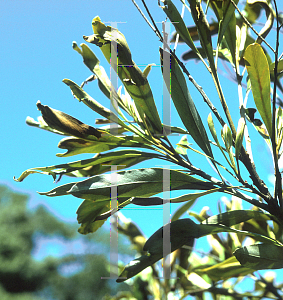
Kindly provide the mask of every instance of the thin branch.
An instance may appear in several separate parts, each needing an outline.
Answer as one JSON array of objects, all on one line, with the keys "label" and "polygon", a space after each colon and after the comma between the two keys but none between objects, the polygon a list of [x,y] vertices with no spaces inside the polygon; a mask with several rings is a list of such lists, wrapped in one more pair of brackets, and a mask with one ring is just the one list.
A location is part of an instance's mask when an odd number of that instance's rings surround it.
[{"label": "thin branch", "polygon": [[274,54],[275,52],[275,51],[266,41],[254,28],[247,19],[242,13],[237,6],[233,0],[230,0],[230,1],[241,16],[245,22],[250,28],[258,37],[260,39],[271,49]]},{"label": "thin branch", "polygon": [[278,151],[277,147],[276,128],[276,92],[278,76],[277,72],[278,66],[278,62],[279,40],[279,33],[280,33],[278,17],[278,13],[276,1],[274,0],[274,4],[276,13],[277,26],[276,47],[275,55],[274,80],[273,98],[272,109],[272,135],[271,140],[272,144],[273,154],[275,170],[275,199],[279,198],[278,199],[279,204],[282,212],[283,208],[282,191],[282,181],[281,174],[279,170],[278,161]]},{"label": "thin branch", "polygon": [[146,22],[150,27],[156,34],[160,39],[160,41],[162,41],[162,37],[157,27],[156,29],[150,22],[144,14],[140,8],[135,1],[136,0],[132,0],[133,3],[136,7]]},{"label": "thin branch", "polygon": [[[246,167],[249,173],[253,183],[257,187],[258,191],[257,194],[261,196],[268,204],[270,209],[268,211],[273,214],[275,211],[275,215],[278,215],[278,208],[272,206],[272,197],[266,185],[260,178],[256,171],[255,165],[250,159],[248,154],[242,145],[240,159]],[[150,17],[154,25],[155,26],[150,26],[163,44],[164,44],[170,53],[177,61],[179,65],[202,96],[205,102],[209,107],[223,127],[226,122],[222,118],[217,110],[209,99],[200,85],[198,85],[184,65],[181,61],[177,56],[174,51],[171,50],[169,45],[164,41],[161,35],[145,2],[142,0],[146,10]],[[188,168],[200,176],[208,180],[212,180],[212,178],[214,183],[219,184],[217,179],[216,183],[214,178],[207,174],[201,170],[190,165],[183,166]],[[146,22],[150,25],[150,23],[145,17]],[[235,4],[233,0],[229,0],[232,2]],[[139,9],[140,13],[142,11]]]}]

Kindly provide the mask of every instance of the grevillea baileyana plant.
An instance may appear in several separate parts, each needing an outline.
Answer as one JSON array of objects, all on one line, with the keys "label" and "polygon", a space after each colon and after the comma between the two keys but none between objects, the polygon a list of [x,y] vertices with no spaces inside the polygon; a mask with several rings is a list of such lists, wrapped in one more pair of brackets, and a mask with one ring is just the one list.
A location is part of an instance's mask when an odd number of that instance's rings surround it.
[{"label": "grevillea baileyana plant", "polygon": [[[283,124],[281,104],[283,61],[279,51],[279,38],[282,33],[282,15],[278,13],[277,1],[261,0],[248,0],[241,3],[236,0],[184,1],[158,0],[166,18],[161,33],[145,2],[141,1],[150,18],[148,19],[136,2],[132,1],[160,41],[160,49],[150,49],[160,53],[160,73],[183,126],[178,128],[175,124],[163,124],[148,79],[152,64],[141,70],[135,62],[124,35],[117,29],[103,23],[97,15],[92,21],[93,35],[83,37],[86,42],[79,46],[74,41],[73,48],[93,74],[81,86],[69,79],[62,80],[70,89],[74,97],[102,117],[104,126],[95,128],[65,113],[38,102],[37,107],[43,115],[36,121],[28,116],[27,124],[64,136],[57,147],[67,151],[56,156],[68,157],[80,154],[90,154],[90,158],[57,165],[32,168],[25,171],[15,180],[22,181],[30,174],[37,173],[50,175],[58,182],[62,176],[87,178],[59,186],[49,191],[39,193],[50,197],[72,195],[83,200],[77,211],[80,234],[94,233],[111,217],[117,217],[117,231],[129,237],[139,256],[124,267],[116,262],[118,272],[114,272],[118,282],[125,281],[134,284],[141,280],[147,283],[148,299],[182,299],[192,294],[198,299],[204,299],[206,293],[231,299],[259,299],[266,297],[281,299],[282,285],[276,285],[273,278],[265,278],[255,272],[259,270],[283,268],[283,204],[281,171],[279,161],[282,154]],[[125,218],[119,211],[131,203],[138,208],[167,204],[168,202],[181,204],[164,225],[147,240],[143,234],[133,222]],[[255,128],[262,142],[268,144],[266,155],[272,157],[275,177],[272,191],[257,173],[256,165],[261,162],[253,161],[249,132]],[[183,61],[199,60],[213,80],[219,99],[208,98],[205,82],[196,82]],[[190,207],[204,195],[213,196],[227,194],[230,200],[226,200],[225,209],[211,215],[204,209],[199,213],[191,212]],[[219,60],[229,69],[231,76],[238,88],[238,100],[231,103],[227,102],[220,82],[218,64]],[[100,89],[110,101],[111,109],[100,104],[84,90],[84,84],[93,80],[97,82]],[[101,51],[120,80],[121,88],[115,89],[94,51]],[[188,89],[196,89],[211,112],[207,115],[198,110]],[[203,258],[194,247],[195,240],[205,236],[209,239],[211,249]],[[256,284],[253,292],[238,292],[234,286],[245,277],[252,278]],[[137,168],[137,164],[152,159],[162,160],[171,167]],[[190,158],[193,152],[207,160],[211,167],[205,170]],[[159,194],[165,191],[179,191],[179,196],[165,200]],[[170,22],[176,31],[170,41],[166,35],[166,22]],[[180,59],[176,54],[175,49],[178,43],[185,52]],[[231,117],[230,110],[239,110],[237,119]],[[259,32],[253,27],[259,20],[263,23]],[[172,134],[181,136],[177,144],[172,142]],[[273,45],[266,40],[273,28]],[[193,20],[187,23],[183,16],[184,10]],[[250,209],[243,209],[242,200],[250,205]],[[183,6],[182,14],[177,8],[177,2]],[[163,262],[163,270],[158,268],[161,258]],[[123,299],[134,299],[125,295]],[[264,10],[266,17],[260,15]],[[170,45],[176,45],[172,51]],[[190,217],[184,217],[188,212]]]}]

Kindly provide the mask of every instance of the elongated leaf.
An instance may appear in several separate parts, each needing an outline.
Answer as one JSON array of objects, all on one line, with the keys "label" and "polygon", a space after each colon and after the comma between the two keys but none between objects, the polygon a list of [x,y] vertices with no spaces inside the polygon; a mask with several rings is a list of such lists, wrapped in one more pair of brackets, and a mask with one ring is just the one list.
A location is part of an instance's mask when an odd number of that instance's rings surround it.
[{"label": "elongated leaf", "polygon": [[[181,219],[165,225],[168,228],[170,225],[171,239],[171,244],[174,238],[174,244],[177,248],[176,249],[180,248],[188,239],[193,238],[199,238],[207,235],[214,234],[222,232],[232,232],[244,234],[248,236],[251,236],[260,241],[264,241],[270,244],[279,245],[278,242],[268,237],[258,234],[243,231],[234,229],[223,225],[213,224],[197,224],[190,219],[186,218],[187,219]],[[144,247],[144,250],[152,254],[158,253],[162,251],[163,245],[163,227],[161,227],[148,239]]]},{"label": "elongated leaf", "polygon": [[171,0],[161,0],[161,2],[165,5],[161,6],[167,16],[170,20],[182,39],[196,54],[201,60],[202,58],[197,48],[195,46],[191,36],[182,18],[177,9]]},{"label": "elongated leaf", "polygon": [[152,255],[148,256],[149,255],[144,255],[132,261],[128,264],[126,265],[116,282],[123,282],[128,279],[131,278],[139,273],[149,266],[153,265],[155,263],[162,258],[157,253],[156,255]]},{"label": "elongated leaf", "polygon": [[118,57],[117,56],[119,66],[118,71],[118,75],[128,92],[135,102],[137,108],[143,112],[150,123],[149,125],[160,133],[162,132],[162,126],[156,106],[153,97],[153,95],[145,74],[139,69],[132,59],[131,53],[129,47],[123,34],[116,29],[102,23],[98,16],[93,19],[92,24],[94,35],[88,37],[84,35],[84,39],[88,42],[97,45],[101,50],[108,62],[110,62],[111,52],[111,43],[115,43],[117,45],[117,49]]},{"label": "elongated leaf", "polygon": [[41,111],[43,119],[48,125],[50,127],[60,132],[73,136],[83,138],[89,140],[96,140],[100,138],[103,132],[83,123],[79,120],[63,112],[50,108],[49,106],[43,105],[38,100],[37,105],[38,109]]},{"label": "elongated leaf", "polygon": [[204,224],[221,224],[229,227],[238,224],[242,222],[245,222],[251,219],[268,220],[272,220],[272,216],[268,214],[265,214],[259,211],[247,210],[233,210],[235,211],[230,211],[219,214],[208,218],[201,223]]},{"label": "elongated leaf", "polygon": [[67,149],[67,152],[63,153],[55,154],[59,157],[64,157],[71,156],[84,153],[99,153],[103,152],[119,147],[128,147],[143,148],[152,149],[152,147],[143,142],[145,141],[139,137],[127,136],[120,137],[111,135],[103,135],[99,140],[95,141],[88,141],[83,139],[75,138],[65,138],[60,141],[58,145],[59,149]]},{"label": "elongated leaf", "polygon": [[[117,200],[121,208],[128,204],[130,205],[132,197],[150,197],[163,191],[163,174],[164,170],[160,168],[153,168],[151,169],[141,169],[124,171],[120,171],[116,173],[97,175],[78,183],[71,183],[67,185],[55,188],[48,192],[44,192],[39,194],[50,196],[72,195],[81,198],[86,199],[82,205],[89,207],[89,214],[87,210],[83,210],[83,218],[80,214],[80,208],[78,211],[78,219],[81,224],[80,232],[84,234],[92,232],[98,228],[94,223],[98,220],[100,210],[95,209],[98,202],[101,211],[109,213],[101,219],[104,220],[110,216],[109,205],[111,198],[111,192],[114,185],[117,190]],[[170,174],[170,186],[171,190],[191,189],[196,189],[205,190],[213,188],[213,185],[209,182],[202,181],[179,171],[169,170]],[[100,206],[102,202],[105,207],[101,208]],[[83,220],[88,220],[85,224]],[[93,207],[89,204],[92,203]]]},{"label": "elongated leaf", "polygon": [[[231,2],[223,2],[223,15],[222,19],[220,23],[221,24],[218,36],[218,44],[219,46],[222,41],[222,37],[224,36],[229,49],[231,54],[234,65],[236,64],[236,24],[235,9]],[[238,0],[236,0],[234,4],[238,4]]]},{"label": "elongated leaf", "polygon": [[236,159],[238,159],[240,154],[240,151],[242,146],[244,134],[245,126],[245,120],[242,116],[239,120],[238,125],[236,137],[235,146],[235,155]]},{"label": "elongated leaf", "polygon": [[[181,219],[167,224],[156,231],[147,241],[144,246],[143,250],[149,253],[147,256],[143,256],[133,261],[126,266],[120,277],[124,276],[124,279],[120,278],[117,282],[121,282],[135,275],[147,267],[163,257],[163,230],[170,230],[171,252],[182,247],[184,245],[193,245],[195,239],[207,235],[222,232],[234,232],[241,233],[255,237],[259,240],[268,242],[277,252],[281,254],[281,263],[282,261],[282,251],[283,247],[274,246],[276,241],[264,236],[233,229],[222,225],[210,224],[197,224],[190,219]],[[235,258],[230,258],[222,263],[206,269],[206,271],[210,272],[216,271],[215,278],[221,276],[222,279],[241,274],[245,275],[252,272],[250,266],[246,266],[242,267]],[[199,274],[204,273],[203,268],[198,267],[194,271]],[[235,255],[238,258],[236,254],[238,250],[236,250]],[[223,273],[219,273],[221,269]]]},{"label": "elongated leaf", "polygon": [[267,244],[255,244],[257,245],[252,245],[239,248],[234,252],[234,254],[239,262],[240,262],[242,266],[250,268],[255,270],[272,269],[279,269],[283,268],[283,246],[279,246]]},{"label": "elongated leaf", "polygon": [[[198,145],[208,156],[213,157],[209,141],[204,127],[199,114],[197,110],[189,92],[185,78],[176,60],[171,55],[171,84],[165,80],[166,85],[168,90],[171,94],[174,104],[181,119],[186,128],[192,137]],[[160,47],[161,63],[163,66],[163,51]]]},{"label": "elongated leaf", "polygon": [[207,21],[199,0],[188,0],[191,9],[191,13],[197,28],[201,43],[202,46],[205,52],[209,62],[210,68],[215,76],[216,72],[213,55],[213,51],[212,42],[211,38],[210,27]]},{"label": "elongated leaf", "polygon": [[[119,150],[121,151],[109,152],[105,154],[100,154],[90,159],[81,160],[73,162],[56,165],[51,166],[47,167],[42,167],[34,168],[27,170],[21,174],[17,181],[22,181],[29,175],[35,173],[49,174],[56,178],[56,175],[62,175],[66,174],[91,167],[99,166],[93,170],[93,172],[101,170],[100,166],[104,164],[111,165],[117,165],[123,162],[123,166],[120,166],[120,169],[124,167],[133,165],[134,163],[138,163],[145,160],[152,158],[163,158],[159,155],[154,153],[147,153],[142,151],[132,150]],[[134,160],[127,163],[127,159]],[[107,171],[110,168],[106,168]],[[73,173],[74,176],[77,173]],[[106,170],[102,168],[103,171]]]},{"label": "elongated leaf", "polygon": [[139,163],[153,158],[163,158],[153,153],[140,152],[140,154],[132,152],[136,150],[116,151],[114,152],[110,152],[103,154],[97,155],[97,158],[102,158],[106,160],[106,163],[98,163],[88,167],[74,171],[65,173],[65,175],[75,177],[89,177],[111,171],[111,166],[117,165],[117,170],[121,170],[126,169]]},{"label": "elongated leaf", "polygon": [[122,104],[122,102],[116,91],[113,87],[111,82],[103,67],[101,65],[100,67],[100,62],[93,52],[91,50],[86,44],[81,44],[81,51],[75,42],[73,42],[73,47],[76,51],[82,55],[85,64],[90,70],[92,72],[96,75],[97,78],[99,83],[99,86],[104,94],[110,99],[110,93],[114,99],[124,108]]},{"label": "elongated leaf", "polygon": [[257,109],[260,114],[263,121],[266,127],[270,137],[272,136],[272,117],[271,110],[270,87],[270,76],[269,65],[266,57],[262,48],[259,44],[254,43],[247,48],[244,55],[245,63],[249,76],[251,82],[251,86],[254,99]]},{"label": "elongated leaf", "polygon": [[[199,36],[198,34],[197,27],[195,26],[188,26],[187,29],[192,39],[192,41],[196,41],[199,40]],[[218,22],[213,22],[209,24],[210,32],[211,36],[216,34],[218,33],[218,29],[219,25]],[[175,43],[176,41],[177,32],[175,32],[172,36],[171,40],[170,41],[171,43]],[[181,43],[185,42],[180,35],[179,39],[179,43]],[[203,49],[201,48],[197,48],[199,52],[199,49]]]},{"label": "elongated leaf", "polygon": [[236,258],[236,257],[232,256],[222,262],[214,264],[213,266],[202,268],[204,267],[197,267],[193,270],[198,274],[203,275],[205,274],[209,276],[213,281],[225,280],[230,278],[233,277],[244,276],[246,275],[254,272],[254,270],[246,267],[242,266]]},{"label": "elongated leaf", "polygon": [[127,128],[127,126],[119,119],[117,119],[117,116],[111,111],[103,106],[95,100],[78,85],[74,82],[68,79],[64,79],[63,82],[70,87],[71,90],[74,96],[80,101],[81,101],[93,110],[105,118],[109,120],[117,120],[118,124],[122,126],[123,127]]},{"label": "elongated leaf", "polygon": [[[188,194],[173,198],[170,199],[170,203],[178,203],[190,201],[194,201],[198,198],[205,195],[218,191],[222,190],[222,188],[215,188],[217,189],[212,189],[204,192]],[[143,206],[161,205],[164,204],[164,199],[159,197],[141,198],[143,197],[136,197],[131,200],[131,203],[136,205]],[[171,220],[173,221],[174,216]],[[182,214],[185,212],[184,210]]]},{"label": "elongated leaf", "polygon": [[[114,183],[118,190],[118,198],[145,197],[149,197],[163,191],[163,169],[159,168],[152,168],[150,169],[141,169],[117,172],[117,181],[113,182],[114,178],[112,174],[100,175],[85,180],[74,185],[68,193],[80,198],[98,201],[103,200],[109,200],[111,189]],[[213,187],[212,184],[195,178],[179,171],[170,170],[170,184],[171,190],[190,189],[207,189]]]}]

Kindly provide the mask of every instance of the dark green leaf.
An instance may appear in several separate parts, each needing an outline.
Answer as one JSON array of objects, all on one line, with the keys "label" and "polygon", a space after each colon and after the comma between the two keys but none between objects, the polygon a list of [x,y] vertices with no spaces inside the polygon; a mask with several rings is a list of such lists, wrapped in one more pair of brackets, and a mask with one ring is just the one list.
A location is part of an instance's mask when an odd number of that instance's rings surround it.
[{"label": "dark green leaf", "polygon": [[279,246],[267,244],[257,244],[253,245],[247,246],[237,249],[234,253],[237,259],[241,264],[243,266],[252,269],[256,270],[273,269],[279,269],[283,268],[283,246]]},{"label": "dark green leaf", "polygon": [[230,211],[216,215],[213,216],[206,219],[206,220],[201,223],[204,224],[221,224],[229,227],[238,224],[242,222],[245,222],[251,219],[270,220],[272,220],[272,216],[267,214],[265,214],[259,211],[247,210],[233,210],[235,211]]},{"label": "dark green leaf", "polygon": [[[189,92],[185,78],[182,71],[177,62],[173,56],[171,56],[171,84],[165,80],[165,83],[169,92],[171,91],[172,98],[175,106],[180,117],[187,130],[198,145],[208,156],[213,157],[209,141],[204,127],[199,114],[197,110]],[[163,56],[164,52],[169,53],[160,49],[161,59],[161,63],[163,66]]]}]

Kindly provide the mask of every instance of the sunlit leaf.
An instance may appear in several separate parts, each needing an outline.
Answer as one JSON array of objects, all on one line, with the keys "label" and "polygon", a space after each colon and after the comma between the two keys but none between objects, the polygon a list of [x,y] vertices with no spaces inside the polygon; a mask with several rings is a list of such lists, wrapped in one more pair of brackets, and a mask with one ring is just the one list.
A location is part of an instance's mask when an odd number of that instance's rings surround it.
[{"label": "sunlit leaf", "polygon": [[110,168],[102,168],[103,164],[112,165],[117,165],[121,164],[122,168],[131,166],[142,161],[152,158],[162,158],[162,156],[155,153],[147,153],[142,151],[134,150],[119,150],[121,151],[110,152],[103,154],[98,155],[93,158],[88,159],[80,160],[73,162],[55,165],[47,167],[42,167],[34,168],[24,171],[21,175],[16,181],[22,181],[29,175],[35,173],[47,174],[52,175],[55,180],[56,175],[73,174],[74,177],[76,174],[80,177],[83,176],[83,173],[73,173],[81,170],[84,171],[88,174],[86,170],[95,166],[99,166],[90,170],[94,173],[101,171],[105,172]]},{"label": "sunlit leaf", "polygon": [[146,77],[134,62],[128,45],[123,34],[115,28],[108,26],[101,22],[100,18],[98,16],[93,19],[92,24],[94,34],[88,37],[84,35],[84,38],[87,42],[92,43],[98,46],[109,63],[110,63],[111,51],[111,43],[117,44],[117,52],[114,54],[119,56],[117,56],[119,68],[114,72],[118,71],[118,75],[128,92],[135,102],[137,108],[144,112],[146,118],[150,123],[149,125],[159,133],[162,132],[162,127],[158,112],[154,101],[151,89]]},{"label": "sunlit leaf", "polygon": [[191,36],[179,12],[171,0],[161,0],[162,4],[163,2],[162,8],[165,13],[172,23],[175,28],[177,32],[185,43],[193,50],[200,59],[202,59],[202,57],[199,52],[197,48],[195,46]]},{"label": "sunlit leaf", "polygon": [[236,258],[237,257],[231,257],[219,263],[214,264],[213,266],[207,267],[204,268],[200,266],[195,268],[194,271],[195,272],[202,275],[206,274],[207,275],[214,281],[224,280],[228,279],[232,277],[244,276],[253,272],[255,270],[242,266]]},{"label": "sunlit leaf", "polygon": [[100,139],[96,141],[90,141],[82,139],[76,138],[65,138],[60,141],[58,145],[59,149],[67,149],[68,152],[55,154],[59,157],[64,157],[71,156],[84,153],[99,153],[103,152],[119,147],[131,147],[140,148],[140,147],[144,148],[153,149],[148,145],[139,137],[127,136],[102,135]]},{"label": "sunlit leaf", "polygon": [[209,62],[210,67],[213,73],[215,74],[215,67],[213,55],[213,51],[212,42],[211,38],[210,27],[207,21],[199,0],[188,0],[191,9],[191,13],[197,28],[201,43],[202,46],[205,51],[207,57]]},{"label": "sunlit leaf", "polygon": [[[198,34],[197,27],[195,26],[188,26],[187,29],[193,41],[195,41],[199,40],[199,36]],[[217,34],[218,32],[218,26],[219,28],[218,22],[213,22],[209,24],[209,25],[211,36]],[[176,40],[177,32],[175,32],[172,37],[170,41],[172,43],[176,42]],[[179,43],[181,43],[185,41],[181,38],[183,37],[181,35],[179,38]],[[198,50],[199,52],[199,49]]]},{"label": "sunlit leaf", "polygon": [[251,86],[254,99],[257,109],[260,114],[270,136],[272,136],[272,116],[271,112],[270,85],[270,74],[268,62],[263,50],[260,45],[255,43],[251,45],[246,49],[244,57],[246,66],[251,82]]},{"label": "sunlit leaf", "polygon": [[240,154],[241,149],[243,141],[245,126],[245,120],[242,116],[239,120],[237,130],[235,145],[235,155],[236,159],[238,159]]}]

